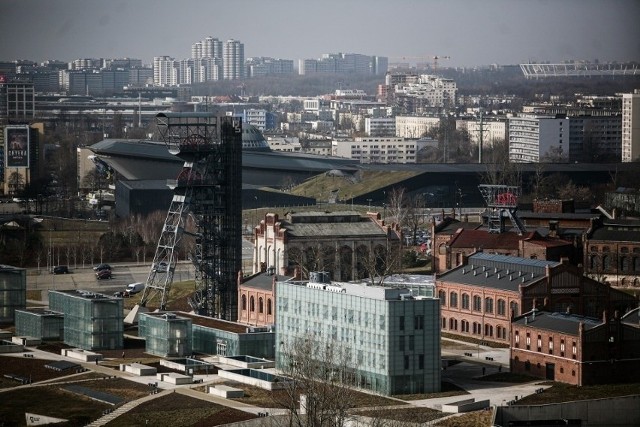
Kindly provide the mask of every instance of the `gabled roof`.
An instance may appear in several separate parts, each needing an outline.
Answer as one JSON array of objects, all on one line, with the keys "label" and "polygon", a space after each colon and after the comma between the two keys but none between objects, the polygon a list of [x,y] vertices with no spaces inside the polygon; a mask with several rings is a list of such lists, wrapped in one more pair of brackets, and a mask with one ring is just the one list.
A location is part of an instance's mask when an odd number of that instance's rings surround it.
[{"label": "gabled roof", "polygon": [[485,230],[476,230],[462,229],[452,238],[448,245],[454,248],[466,248],[489,249],[516,250],[519,248],[519,242],[522,237],[513,232],[495,233],[489,233]]},{"label": "gabled roof", "polygon": [[457,267],[437,277],[441,281],[518,292],[520,285],[529,285],[545,278],[547,266],[552,267],[559,265],[557,262],[483,253],[477,253],[467,258],[467,264]]},{"label": "gabled roof", "polygon": [[599,319],[566,313],[552,313],[535,310],[517,317],[512,323],[522,326],[529,326],[535,328],[564,333],[578,336],[580,322],[584,324],[584,329],[587,330],[594,328],[602,324],[602,321]]}]

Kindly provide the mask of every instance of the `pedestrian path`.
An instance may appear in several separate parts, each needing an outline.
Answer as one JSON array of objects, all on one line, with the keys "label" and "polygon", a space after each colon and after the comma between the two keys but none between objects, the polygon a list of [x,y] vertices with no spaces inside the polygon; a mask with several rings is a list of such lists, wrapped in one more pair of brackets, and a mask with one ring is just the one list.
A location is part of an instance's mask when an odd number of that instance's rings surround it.
[{"label": "pedestrian path", "polygon": [[172,393],[172,390],[164,390],[164,391],[154,394],[149,395],[136,400],[130,401],[126,403],[112,411],[107,413],[101,417],[86,426],[90,427],[97,427],[105,425],[114,419],[123,414],[133,409],[141,404],[146,402],[166,395]]}]

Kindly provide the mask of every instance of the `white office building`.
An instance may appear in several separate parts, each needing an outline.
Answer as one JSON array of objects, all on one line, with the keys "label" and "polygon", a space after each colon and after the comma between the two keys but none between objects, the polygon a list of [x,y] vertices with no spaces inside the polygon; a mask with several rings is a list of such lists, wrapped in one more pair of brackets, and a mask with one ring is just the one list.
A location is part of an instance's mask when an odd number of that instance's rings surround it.
[{"label": "white office building", "polygon": [[569,157],[569,118],[558,118],[551,116],[521,115],[509,118],[509,157],[511,162],[522,163],[536,163],[548,159],[554,161],[562,160],[567,161]]},{"label": "white office building", "polygon": [[393,117],[365,117],[365,132],[368,136],[372,137],[389,136],[395,136],[396,130],[395,131],[396,119]]},{"label": "white office building", "polygon": [[622,162],[630,162],[638,160],[640,156],[640,90],[635,90],[634,93],[622,94]]},{"label": "white office building", "polygon": [[438,298],[412,295],[411,289],[399,286],[373,286],[362,283],[330,282],[327,273],[312,273],[310,281],[276,281],[276,367],[282,369],[288,361],[285,348],[299,339],[312,339],[319,345],[331,344],[348,352],[357,387],[386,395],[439,392],[441,383],[440,330],[440,306]]}]

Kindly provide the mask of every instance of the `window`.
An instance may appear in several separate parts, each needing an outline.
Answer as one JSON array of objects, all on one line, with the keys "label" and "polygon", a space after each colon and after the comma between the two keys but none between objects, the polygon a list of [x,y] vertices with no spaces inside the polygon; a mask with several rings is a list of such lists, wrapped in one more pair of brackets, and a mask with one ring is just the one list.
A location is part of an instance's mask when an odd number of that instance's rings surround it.
[{"label": "window", "polygon": [[447,321],[445,317],[442,317],[442,329],[446,329],[447,327]]},{"label": "window", "polygon": [[418,315],[414,317],[414,326],[416,330],[423,330],[424,328],[424,315]]},{"label": "window", "polygon": [[467,294],[462,294],[462,309],[469,309],[470,302],[469,295]]},{"label": "window", "polygon": [[445,306],[446,304],[446,293],[444,290],[440,290],[438,294],[439,296],[441,306]]},{"label": "window", "polygon": [[576,342],[573,342],[572,345],[572,358],[575,359],[577,358],[577,349]]},{"label": "window", "polygon": [[506,304],[505,300],[501,299],[498,299],[497,304],[497,314],[503,316],[506,314]]},{"label": "window", "polygon": [[415,337],[412,335],[410,335],[409,338],[409,351],[414,351],[415,341]]},{"label": "window", "polygon": [[418,357],[418,369],[422,370],[423,368],[424,370],[424,356],[423,354],[419,354]]},{"label": "window", "polygon": [[246,295],[242,295],[242,310],[246,310],[247,308],[247,302]]},{"label": "window", "polygon": [[538,335],[537,340],[537,351],[540,352],[541,352],[542,348],[542,340],[541,335]]},{"label": "window", "polygon": [[260,297],[259,300],[258,309],[259,313],[263,313],[264,311],[264,302],[262,297]]},{"label": "window", "polygon": [[271,299],[267,299],[267,315],[272,315],[272,301]]},{"label": "window", "polygon": [[530,334],[528,331],[526,334],[526,349],[529,350],[530,350],[530,346],[531,342]]},{"label": "window", "polygon": [[399,319],[399,330],[404,330],[404,316],[400,316]]},{"label": "window", "polygon": [[518,307],[518,305],[517,303],[512,301],[510,304],[510,309],[516,317],[517,316],[519,315]]},{"label": "window", "polygon": [[474,296],[473,299],[473,310],[476,311],[481,311],[482,309],[482,300],[480,296]]},{"label": "window", "polygon": [[409,369],[410,364],[409,363],[409,357],[410,356],[406,355],[404,357],[404,369]]},{"label": "window", "polygon": [[399,348],[398,346],[399,351],[405,351],[405,336],[399,336]]},{"label": "window", "polygon": [[450,295],[450,301],[449,303],[450,307],[455,308],[457,308],[458,302],[458,297],[456,292],[451,292]]},{"label": "window", "polygon": [[560,356],[563,357],[564,357],[565,349],[565,344],[564,339],[561,339],[560,344]]},{"label": "window", "polygon": [[549,337],[548,342],[548,351],[551,356],[553,353],[553,338],[551,337]]},{"label": "window", "polygon": [[449,329],[452,330],[456,331],[458,329],[457,326],[457,319],[451,318],[449,320]]},{"label": "window", "polygon": [[486,297],[485,300],[485,312],[488,313],[493,313],[493,299],[489,297]]},{"label": "window", "polygon": [[255,300],[253,296],[251,296],[250,299],[250,311],[253,312],[255,311]]},{"label": "window", "polygon": [[520,342],[519,335],[519,331],[515,331],[515,335],[514,339],[515,343],[515,347],[519,348],[519,340]]}]

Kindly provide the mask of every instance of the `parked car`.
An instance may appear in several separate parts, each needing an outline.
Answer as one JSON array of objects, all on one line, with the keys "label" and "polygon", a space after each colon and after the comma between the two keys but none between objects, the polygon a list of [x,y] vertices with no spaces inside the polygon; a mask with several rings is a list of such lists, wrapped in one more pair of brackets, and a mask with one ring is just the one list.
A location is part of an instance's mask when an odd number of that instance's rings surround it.
[{"label": "parked car", "polygon": [[168,269],[168,265],[166,262],[162,261],[158,263],[153,265],[153,271],[167,271]]},{"label": "parked car", "polygon": [[145,287],[145,284],[141,282],[135,282],[137,283],[132,283],[128,285],[125,291],[127,293],[131,295],[141,292]]},{"label": "parked car", "polygon": [[54,274],[68,274],[69,272],[68,266],[64,265],[61,265],[53,267],[52,272]]},{"label": "parked car", "polygon": [[93,267],[93,270],[96,271],[110,270],[112,269],[110,265],[105,263],[101,263]]},{"label": "parked car", "polygon": [[112,275],[111,270],[105,269],[104,269],[96,272],[96,278],[99,280],[107,279],[111,279],[112,277]]},{"label": "parked car", "polygon": [[132,296],[126,290],[124,291],[118,291],[114,292],[113,296],[115,297],[119,297],[124,298]]}]

